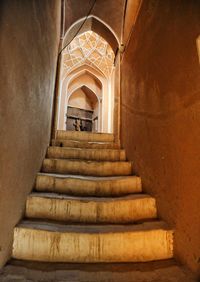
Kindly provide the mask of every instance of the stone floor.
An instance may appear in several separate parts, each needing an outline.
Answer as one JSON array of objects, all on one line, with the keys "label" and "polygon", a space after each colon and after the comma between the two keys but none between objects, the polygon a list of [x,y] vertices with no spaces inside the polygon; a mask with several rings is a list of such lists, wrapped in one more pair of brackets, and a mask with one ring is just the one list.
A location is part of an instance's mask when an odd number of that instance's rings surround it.
[{"label": "stone floor", "polygon": [[196,282],[200,280],[195,279],[191,273],[186,269],[178,264],[173,260],[163,261],[159,262],[145,263],[107,264],[54,264],[40,263],[17,261],[13,260],[0,271],[0,282],[30,282],[34,281],[41,282],[54,282],[58,281],[63,282]]}]

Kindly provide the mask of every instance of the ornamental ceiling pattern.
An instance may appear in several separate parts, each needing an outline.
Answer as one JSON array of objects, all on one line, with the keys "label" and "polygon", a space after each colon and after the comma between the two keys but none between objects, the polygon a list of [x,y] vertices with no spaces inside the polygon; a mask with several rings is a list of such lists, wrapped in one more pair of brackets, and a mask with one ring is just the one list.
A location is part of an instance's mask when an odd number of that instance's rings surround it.
[{"label": "ornamental ceiling pattern", "polygon": [[75,68],[85,64],[92,66],[98,69],[107,77],[111,75],[113,67],[114,59],[114,53],[112,49],[108,43],[100,36],[92,31],[88,31],[75,37],[73,41],[67,47],[63,53],[64,55],[64,63],[63,63],[65,75]]}]

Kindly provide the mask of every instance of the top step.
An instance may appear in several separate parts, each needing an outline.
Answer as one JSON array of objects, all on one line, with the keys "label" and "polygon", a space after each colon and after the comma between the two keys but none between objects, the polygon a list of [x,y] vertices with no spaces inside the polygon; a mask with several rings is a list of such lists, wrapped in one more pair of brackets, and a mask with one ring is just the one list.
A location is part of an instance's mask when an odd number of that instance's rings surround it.
[{"label": "top step", "polygon": [[68,140],[54,139],[51,141],[51,145],[54,146],[64,147],[79,148],[96,149],[120,149],[120,144],[115,143],[111,142],[90,142],[84,141]]},{"label": "top step", "polygon": [[58,130],[56,133],[56,139],[69,140],[83,141],[92,142],[114,142],[114,134],[104,133],[97,133],[78,131],[70,131]]}]

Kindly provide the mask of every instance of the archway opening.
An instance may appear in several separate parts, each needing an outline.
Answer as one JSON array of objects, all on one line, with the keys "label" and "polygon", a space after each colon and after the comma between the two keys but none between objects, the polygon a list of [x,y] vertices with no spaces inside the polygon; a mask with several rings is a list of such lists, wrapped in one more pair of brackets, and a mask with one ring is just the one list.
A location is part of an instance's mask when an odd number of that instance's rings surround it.
[{"label": "archway opening", "polygon": [[[118,42],[108,27],[96,19],[91,19],[90,17],[89,24],[86,24],[83,29],[70,43],[62,52],[60,74],[58,99],[56,117],[56,129],[63,130],[78,130],[99,132],[114,133],[114,111],[116,116],[114,93],[115,87],[115,65],[114,67],[115,55],[114,50],[118,44]],[[75,112],[80,114],[80,110],[82,110],[82,115],[86,115],[86,111],[91,111],[89,115],[92,122],[90,126],[81,125],[83,123],[84,116],[78,119],[78,117],[72,122],[71,112]],[[74,23],[71,28],[67,31],[63,42],[66,42],[76,25]],[[97,100],[95,107],[93,102],[90,101],[91,106],[90,109],[84,108],[88,101],[94,96]],[[104,38],[95,32],[92,29],[103,33]],[[109,32],[111,45],[104,39],[109,38]],[[73,106],[70,104],[73,100]],[[93,95],[89,95],[90,91]]]},{"label": "archway opening", "polygon": [[100,116],[99,101],[96,95],[91,89],[84,85],[83,86],[75,90],[74,91],[69,97],[67,106],[66,121],[66,130],[87,131],[99,132],[98,131],[98,123]]}]

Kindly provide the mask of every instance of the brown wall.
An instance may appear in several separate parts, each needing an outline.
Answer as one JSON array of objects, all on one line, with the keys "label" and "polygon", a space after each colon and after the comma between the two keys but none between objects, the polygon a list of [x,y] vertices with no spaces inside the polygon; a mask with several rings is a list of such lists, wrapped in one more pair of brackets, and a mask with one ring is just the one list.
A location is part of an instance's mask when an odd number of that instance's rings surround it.
[{"label": "brown wall", "polygon": [[13,234],[12,233],[13,228],[19,220],[23,212],[26,196],[31,191],[35,179],[36,173],[40,168],[50,136],[51,118],[57,56],[60,31],[60,1],[50,0],[1,0],[0,7],[0,57],[0,87],[1,91],[0,96],[0,205],[0,268],[6,261],[10,255]]},{"label": "brown wall", "polygon": [[[91,15],[93,15],[99,18],[109,25],[114,31],[120,40],[121,36],[122,22],[123,18],[124,6],[124,0],[96,0],[94,7],[93,8],[93,4],[95,0],[69,0],[65,1],[65,33],[71,25],[78,20],[82,18],[87,16],[92,7]],[[76,31],[80,28],[78,27]]]},{"label": "brown wall", "polygon": [[200,68],[195,40],[200,33],[200,2],[195,0],[170,0],[143,1],[130,42],[124,54],[122,63],[121,132],[122,144],[127,149],[128,159],[133,160],[136,173],[142,176],[144,189],[150,193],[156,196],[160,216],[169,222],[175,229],[175,255],[197,273],[199,271],[200,255],[200,171]]}]

